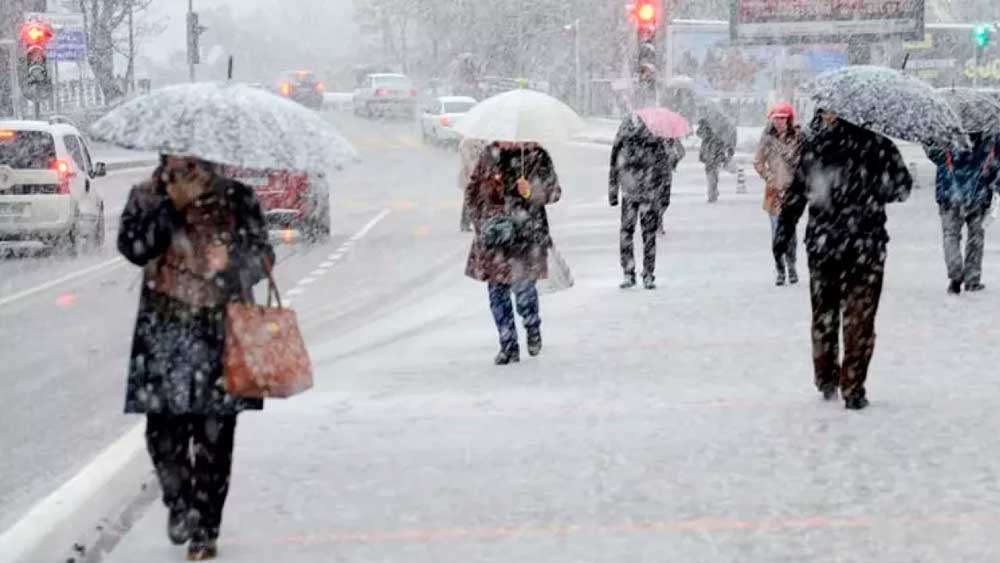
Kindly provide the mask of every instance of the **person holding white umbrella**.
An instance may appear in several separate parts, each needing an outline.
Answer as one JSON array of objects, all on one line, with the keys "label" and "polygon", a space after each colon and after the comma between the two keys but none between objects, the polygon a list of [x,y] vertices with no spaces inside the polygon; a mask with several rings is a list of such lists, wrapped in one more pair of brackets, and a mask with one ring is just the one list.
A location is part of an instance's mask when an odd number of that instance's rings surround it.
[{"label": "person holding white umbrella", "polygon": [[466,276],[488,284],[490,308],[499,334],[500,350],[495,359],[497,366],[520,362],[520,349],[511,294],[516,301],[516,308],[524,323],[529,354],[536,357],[542,350],[541,320],[536,282],[548,277],[549,252],[553,245],[545,207],[560,200],[562,192],[551,157],[540,143],[564,141],[580,126],[579,117],[567,106],[544,94],[521,89],[496,96],[483,102],[471,111],[457,128],[464,136],[492,141],[482,153],[465,191],[465,201],[476,235],[471,246],[466,269]]}]

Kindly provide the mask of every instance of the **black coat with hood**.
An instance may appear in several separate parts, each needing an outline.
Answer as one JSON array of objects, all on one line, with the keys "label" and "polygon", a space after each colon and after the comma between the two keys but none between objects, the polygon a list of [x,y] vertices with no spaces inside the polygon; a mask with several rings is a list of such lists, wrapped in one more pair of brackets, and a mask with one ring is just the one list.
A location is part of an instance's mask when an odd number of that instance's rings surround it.
[{"label": "black coat with hood", "polygon": [[618,204],[619,196],[624,200],[658,205],[665,209],[670,202],[672,175],[678,164],[685,155],[685,150],[678,139],[663,139],[655,135],[642,123],[640,118],[633,115],[625,119],[619,128],[612,148],[609,177],[609,200],[612,205]]},{"label": "black coat with hood", "polygon": [[809,213],[805,242],[812,267],[820,267],[825,264],[883,258],[889,238],[885,225],[887,220],[885,206],[890,203],[906,201],[912,189],[912,179],[898,150],[890,139],[842,120],[827,124],[817,115],[804,141],[801,158],[792,183],[786,194],[774,243],[776,250],[786,250],[798,221],[808,205]]}]

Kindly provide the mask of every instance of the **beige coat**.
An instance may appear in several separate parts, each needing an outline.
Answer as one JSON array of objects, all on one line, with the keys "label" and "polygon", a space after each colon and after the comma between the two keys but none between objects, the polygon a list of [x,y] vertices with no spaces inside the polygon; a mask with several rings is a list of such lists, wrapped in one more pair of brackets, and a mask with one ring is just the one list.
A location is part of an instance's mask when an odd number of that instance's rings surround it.
[{"label": "beige coat", "polygon": [[794,126],[791,133],[780,138],[772,126],[767,129],[762,137],[755,155],[754,167],[757,172],[765,181],[765,188],[763,208],[768,214],[775,215],[780,213],[785,193],[790,186],[794,178],[795,170],[798,165],[803,137],[800,128]]}]

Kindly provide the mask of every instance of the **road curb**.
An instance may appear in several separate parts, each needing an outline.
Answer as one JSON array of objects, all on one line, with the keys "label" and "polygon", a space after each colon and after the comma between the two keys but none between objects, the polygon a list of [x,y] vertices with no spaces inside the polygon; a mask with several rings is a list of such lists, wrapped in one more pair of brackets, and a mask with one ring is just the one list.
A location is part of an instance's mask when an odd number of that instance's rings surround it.
[{"label": "road curb", "polygon": [[40,501],[8,529],[0,533],[0,563],[35,563],[47,561],[73,563],[98,562],[103,554],[109,552],[130,526],[136,512],[154,499],[158,489],[153,471],[145,455],[144,424],[140,422],[103,451],[91,462],[58,489]]}]

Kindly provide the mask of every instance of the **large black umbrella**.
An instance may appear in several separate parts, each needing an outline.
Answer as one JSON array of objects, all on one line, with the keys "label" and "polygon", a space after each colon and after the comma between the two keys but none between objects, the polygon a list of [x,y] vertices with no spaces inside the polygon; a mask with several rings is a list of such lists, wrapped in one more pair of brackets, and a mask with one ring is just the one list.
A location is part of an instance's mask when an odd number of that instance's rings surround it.
[{"label": "large black umbrella", "polygon": [[849,66],[819,75],[812,84],[813,97],[817,108],[828,110],[846,121],[883,135],[926,145],[966,144],[968,140],[958,116],[943,95],[921,80],[888,68],[869,66]]},{"label": "large black umbrella", "polygon": [[969,88],[948,88],[940,90],[941,93],[957,113],[966,132],[971,133],[987,132],[992,133],[1000,133],[1000,104],[985,94]]}]

